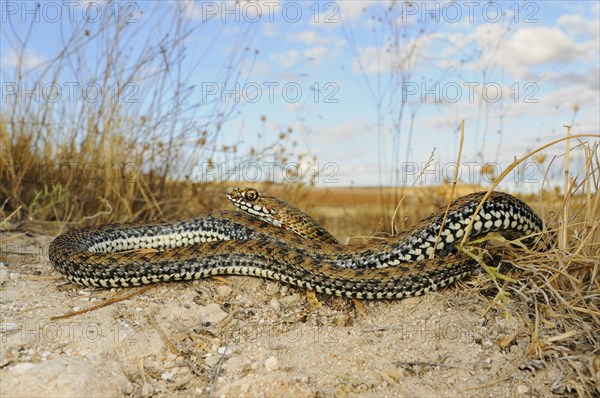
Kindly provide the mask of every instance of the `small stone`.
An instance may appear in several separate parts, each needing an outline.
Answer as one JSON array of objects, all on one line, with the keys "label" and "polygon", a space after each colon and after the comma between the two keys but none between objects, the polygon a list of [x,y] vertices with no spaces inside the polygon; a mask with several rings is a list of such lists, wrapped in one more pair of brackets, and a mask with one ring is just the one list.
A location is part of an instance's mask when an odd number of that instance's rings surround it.
[{"label": "small stone", "polygon": [[130,382],[128,382],[121,385],[121,391],[123,395],[129,395],[133,394],[134,390],[135,390],[134,385]]},{"label": "small stone", "polygon": [[266,293],[269,295],[273,295],[279,292],[280,287],[279,286],[277,283],[269,282],[266,286]]},{"label": "small stone", "polygon": [[294,294],[287,296],[282,297],[280,300],[280,304],[281,304],[286,307],[289,307],[295,304],[300,300],[300,296],[298,293],[294,293]]},{"label": "small stone", "polygon": [[[231,369],[236,369],[241,370],[246,363],[244,359],[241,355],[235,355],[237,356],[233,356],[224,363],[224,368]],[[240,372],[236,372],[234,373],[238,373]]]},{"label": "small stone", "polygon": [[142,387],[141,392],[141,396],[144,397],[149,397],[155,394],[155,389],[153,385],[149,383],[145,383]]},{"label": "small stone", "polygon": [[15,365],[15,366],[11,368],[12,371],[18,373],[24,373],[29,370],[36,367],[35,366],[33,363],[26,362],[22,362],[24,363],[19,363]]},{"label": "small stone", "polygon": [[230,345],[232,346],[223,347],[219,347],[217,351],[219,354],[224,355],[229,355],[233,354],[236,350],[237,347],[234,345]]},{"label": "small stone", "polygon": [[281,305],[277,299],[273,298],[270,302],[269,305],[277,312],[279,312],[281,309]]},{"label": "small stone", "polygon": [[167,381],[173,380],[175,374],[176,373],[171,370],[172,371],[163,372],[161,375],[161,379]]},{"label": "small stone", "polygon": [[216,289],[217,295],[222,298],[227,298],[232,292],[232,288],[226,285],[221,285],[223,286],[218,286]]},{"label": "small stone", "polygon": [[273,357],[269,357],[265,362],[265,369],[268,371],[273,371],[278,369],[279,368],[279,364],[277,358]]},{"label": "small stone", "polygon": [[6,283],[9,279],[9,273],[7,269],[4,268],[6,267],[1,267],[0,270],[0,283]]},{"label": "small stone", "polygon": [[201,322],[219,323],[229,315],[221,309],[219,305],[215,303],[212,303],[205,306],[200,306],[198,309],[198,314]]},{"label": "small stone", "polygon": [[529,391],[529,388],[525,385],[518,385],[517,388],[517,393],[521,395],[527,395]]},{"label": "small stone", "polygon": [[207,356],[204,361],[206,365],[210,367],[214,367],[218,364],[220,360],[220,356],[214,355],[207,355]]}]

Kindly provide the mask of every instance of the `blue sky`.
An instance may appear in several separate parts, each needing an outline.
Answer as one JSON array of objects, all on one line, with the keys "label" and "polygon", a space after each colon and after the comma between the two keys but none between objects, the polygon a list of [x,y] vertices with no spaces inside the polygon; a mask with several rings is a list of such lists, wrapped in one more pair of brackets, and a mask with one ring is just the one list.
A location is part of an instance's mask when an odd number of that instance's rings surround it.
[{"label": "blue sky", "polygon": [[[304,172],[320,171],[318,184],[351,185],[410,184],[435,146],[437,158],[424,183],[435,183],[452,176],[451,162],[457,157],[459,120],[465,119],[464,182],[479,182],[478,168],[485,162],[495,162],[500,170],[529,150],[564,135],[563,125],[574,123],[573,133],[600,133],[600,48],[599,3],[591,1],[497,2],[395,2],[391,9],[389,1],[280,1],[240,2],[222,1],[182,2],[153,3],[116,2],[122,17],[128,14],[143,37],[158,38],[170,28],[172,11],[179,9],[190,32],[185,43],[187,50],[182,66],[188,82],[195,85],[190,102],[227,102],[234,110],[221,127],[220,144],[238,145],[242,150],[268,143],[291,126],[298,153],[315,155],[319,164],[302,163]],[[54,57],[60,47],[61,32],[80,28],[85,10],[90,16],[103,2],[87,1],[68,6],[57,2],[46,2],[39,21],[33,24],[24,58],[31,71],[24,79],[36,79],[36,68]],[[18,37],[26,37],[33,16],[26,11],[34,2],[3,2],[2,55],[2,82],[12,82],[11,68],[18,62]],[[214,109],[208,106],[191,115],[201,123]],[[130,43],[130,51],[143,48],[143,40]],[[231,70],[232,56],[245,59]],[[64,13],[54,22],[55,8]],[[547,154],[558,154],[563,147],[556,147]],[[203,178],[200,165],[195,170]]]}]

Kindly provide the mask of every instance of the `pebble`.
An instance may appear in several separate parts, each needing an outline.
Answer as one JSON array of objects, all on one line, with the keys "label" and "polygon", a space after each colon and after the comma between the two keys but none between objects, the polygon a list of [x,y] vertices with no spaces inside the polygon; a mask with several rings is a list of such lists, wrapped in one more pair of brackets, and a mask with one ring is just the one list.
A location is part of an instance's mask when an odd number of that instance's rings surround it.
[{"label": "pebble", "polygon": [[124,395],[129,395],[133,394],[134,390],[134,386],[133,383],[129,382],[127,382],[121,385],[121,391],[123,394]]},{"label": "pebble", "polygon": [[166,360],[170,362],[173,362],[178,358],[177,355],[169,351],[168,351],[166,355]]},{"label": "pebble", "polygon": [[211,367],[215,367],[219,362],[221,358],[220,356],[209,354],[207,356],[204,361],[207,366]]},{"label": "pebble", "polygon": [[269,357],[265,362],[265,369],[268,371],[273,371],[278,369],[279,367],[279,363],[276,357]]},{"label": "pebble", "polygon": [[144,397],[148,397],[153,396],[155,392],[155,388],[152,384],[148,383],[144,383],[141,390],[141,396]]},{"label": "pebble", "polygon": [[[228,369],[235,369],[239,370],[243,368],[244,364],[246,363],[244,359],[241,355],[235,355],[237,356],[233,356],[225,362],[223,366]],[[234,373],[240,373],[235,371],[234,371]]]},{"label": "pebble", "polygon": [[279,292],[280,288],[278,284],[277,283],[269,282],[266,286],[266,293],[269,295],[273,295]]},{"label": "pebble", "polygon": [[279,312],[281,309],[281,305],[277,299],[273,298],[270,302],[269,305],[277,312]]},{"label": "pebble", "polygon": [[5,269],[5,267],[0,267],[0,283],[6,283],[9,279],[9,274],[8,270]]},{"label": "pebble", "polygon": [[221,285],[223,286],[218,286],[216,289],[217,295],[223,298],[226,298],[231,295],[232,291],[232,288],[226,285]]},{"label": "pebble", "polygon": [[237,349],[237,346],[233,345],[232,345],[225,347],[226,346],[220,347],[218,348],[217,352],[222,355],[230,355],[234,353]]},{"label": "pebble", "polygon": [[176,372],[172,370],[171,371],[163,372],[161,375],[161,379],[167,381],[173,380],[174,376]]},{"label": "pebble", "polygon": [[229,315],[221,309],[219,305],[215,303],[212,303],[205,306],[200,306],[198,309],[198,315],[201,322],[219,323]]},{"label": "pebble", "polygon": [[298,293],[294,293],[294,294],[287,296],[285,296],[280,299],[280,303],[285,306],[287,307],[291,306],[300,300],[300,296]]}]

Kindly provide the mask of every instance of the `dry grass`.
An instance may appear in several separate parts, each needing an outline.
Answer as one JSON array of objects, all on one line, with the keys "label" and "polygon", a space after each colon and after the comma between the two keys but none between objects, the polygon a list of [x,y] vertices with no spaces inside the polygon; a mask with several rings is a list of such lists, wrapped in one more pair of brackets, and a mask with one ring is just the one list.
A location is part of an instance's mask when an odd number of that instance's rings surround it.
[{"label": "dry grass", "polygon": [[[222,205],[222,191],[210,182],[222,180],[222,174],[210,179],[200,173],[204,166],[223,160],[242,162],[247,159],[294,160],[293,133],[289,128],[271,140],[264,136],[259,147],[240,149],[235,145],[240,137],[224,136],[223,127],[237,106],[217,98],[200,101],[196,82],[190,82],[184,59],[200,64],[211,52],[188,49],[185,40],[199,26],[183,16],[181,7],[162,7],[148,2],[144,7],[146,11],[139,23],[127,23],[107,18],[98,23],[82,23],[65,33],[64,46],[40,66],[32,67],[25,62],[29,37],[20,37],[6,26],[1,29],[8,50],[19,56],[17,66],[2,71],[2,83],[34,90],[39,95],[31,95],[20,89],[3,102],[0,125],[0,228],[11,228],[27,222],[53,223],[57,226],[182,217]],[[231,62],[214,80],[225,85],[248,78],[257,54],[247,48],[248,32],[240,29],[238,45],[231,49]],[[88,85],[102,89],[104,94],[91,100],[82,88]],[[74,94],[68,94],[63,83],[76,84]],[[50,84],[56,84],[63,92],[42,89]],[[107,1],[104,12],[109,16],[112,5]],[[32,18],[30,32],[38,28]],[[259,116],[264,129],[267,116]],[[133,52],[130,44],[135,42],[139,44]]]}]

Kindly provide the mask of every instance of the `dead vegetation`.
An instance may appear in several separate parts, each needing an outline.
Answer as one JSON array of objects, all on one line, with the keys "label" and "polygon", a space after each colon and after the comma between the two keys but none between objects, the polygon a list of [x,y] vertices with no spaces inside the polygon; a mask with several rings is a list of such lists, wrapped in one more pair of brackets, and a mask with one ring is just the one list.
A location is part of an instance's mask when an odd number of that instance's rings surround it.
[{"label": "dead vegetation", "polygon": [[[81,22],[70,26],[63,32],[64,44],[54,55],[38,65],[32,66],[28,60],[30,34],[38,28],[32,19],[28,35],[21,37],[7,25],[2,26],[3,46],[17,62],[14,68],[3,68],[2,77],[7,93],[0,118],[0,214],[7,229],[7,220],[21,224],[30,221],[81,225],[121,221],[180,217],[218,206],[222,197],[222,191],[213,192],[213,182],[227,182],[227,174],[205,172],[222,161],[241,162],[266,158],[270,161],[295,160],[294,132],[289,128],[262,138],[260,146],[242,149],[238,145],[241,137],[223,134],[222,128],[240,103],[222,101],[219,96],[198,102],[198,89],[183,64],[184,55],[198,63],[206,62],[210,50],[189,53],[185,41],[189,34],[204,27],[185,18],[177,4],[164,8],[148,3],[140,23],[128,21],[128,16],[105,18],[97,23]],[[250,76],[257,52],[250,49],[248,28],[239,30],[237,45],[231,48],[231,64],[211,77],[220,84],[243,83]],[[267,117],[258,115],[264,130],[247,134],[265,134]],[[104,11],[108,16],[116,7],[108,1]],[[132,42],[141,43],[133,52]],[[149,38],[147,29],[155,25]]]}]

